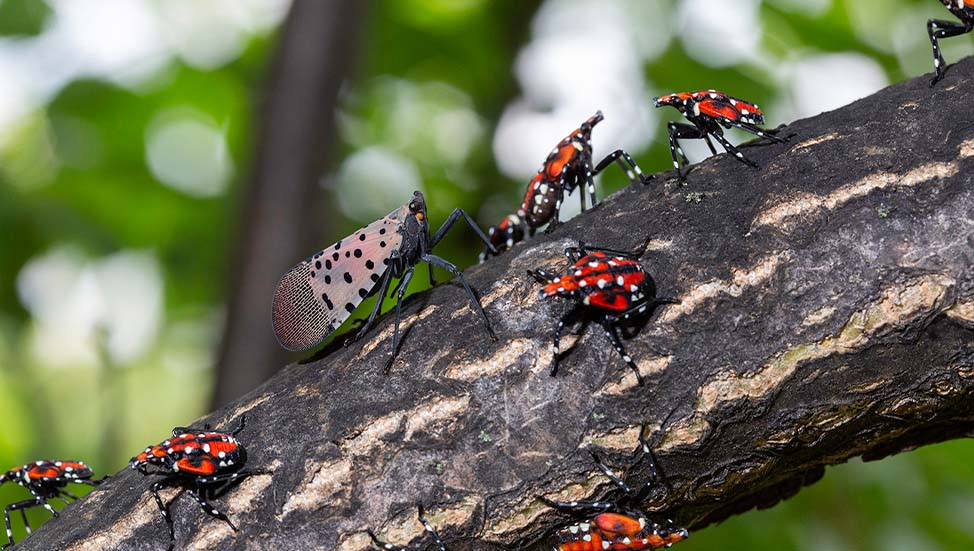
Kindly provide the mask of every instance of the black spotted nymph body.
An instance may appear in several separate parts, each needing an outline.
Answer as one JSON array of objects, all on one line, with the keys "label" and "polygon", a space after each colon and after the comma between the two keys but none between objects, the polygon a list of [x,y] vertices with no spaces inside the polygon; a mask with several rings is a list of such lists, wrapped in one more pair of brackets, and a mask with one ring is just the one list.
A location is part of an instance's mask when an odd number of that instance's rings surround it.
[{"label": "black spotted nymph body", "polygon": [[476,296],[457,267],[448,261],[430,252],[461,216],[467,221],[481,240],[492,249],[489,239],[462,209],[456,208],[435,234],[430,235],[425,198],[417,190],[409,202],[397,208],[384,217],[363,227],[354,233],[301,262],[283,276],[276,291],[273,304],[273,322],[276,335],[282,346],[290,350],[303,350],[315,346],[337,329],[366,297],[378,294],[375,306],[364,324],[350,341],[358,339],[369,331],[381,309],[382,302],[393,278],[400,278],[397,288],[396,318],[391,362],[397,353],[401,302],[418,263],[423,260],[432,266],[438,266],[458,277],[483,321],[489,335],[494,338],[490,324]]}]

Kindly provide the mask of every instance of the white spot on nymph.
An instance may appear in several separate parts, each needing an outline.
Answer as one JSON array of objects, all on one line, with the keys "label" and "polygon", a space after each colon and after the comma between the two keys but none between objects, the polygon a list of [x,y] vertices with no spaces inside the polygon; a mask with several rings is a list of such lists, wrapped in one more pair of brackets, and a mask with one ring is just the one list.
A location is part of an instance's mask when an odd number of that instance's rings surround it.
[{"label": "white spot on nymph", "polygon": [[616,283],[621,286],[624,285],[624,280],[623,276],[619,275],[621,276],[617,276]]},{"label": "white spot on nymph", "polygon": [[746,116],[750,114],[749,110],[745,109],[742,109],[742,114]]},{"label": "white spot on nymph", "polygon": [[592,261],[588,263],[588,266],[592,268],[595,268],[599,266],[599,262],[595,261]]},{"label": "white spot on nymph", "polygon": [[630,285],[630,291],[634,293],[638,290],[638,286],[633,284],[634,285]]},{"label": "white spot on nymph", "polygon": [[584,305],[589,305],[590,303],[590,298],[589,296],[585,296],[582,301]]},{"label": "white spot on nymph", "polygon": [[597,286],[601,289],[603,289],[609,282],[609,280],[605,279],[599,279],[597,282]]},{"label": "white spot on nymph", "polygon": [[627,545],[631,544],[631,541],[629,537],[625,537],[622,541],[625,545]]},{"label": "white spot on nymph", "polygon": [[546,194],[548,192],[549,188],[548,184],[542,184],[539,188],[539,192],[542,194]]},{"label": "white spot on nymph", "polygon": [[591,541],[592,537],[591,534],[585,534],[582,539],[587,542]]},{"label": "white spot on nymph", "polygon": [[577,534],[579,529],[578,525],[573,525],[569,527],[569,531],[573,534]]},{"label": "white spot on nymph", "polygon": [[584,273],[580,270],[578,270],[573,274],[577,277],[581,277],[583,274]]},{"label": "white spot on nymph", "polygon": [[590,523],[586,522],[584,523],[580,523],[580,529],[583,531],[590,531],[591,527]]},{"label": "white spot on nymph", "polygon": [[210,447],[208,443],[207,443],[203,445],[203,451],[208,454],[210,453]]},{"label": "white spot on nymph", "polygon": [[700,110],[699,105],[698,103],[694,103],[693,107],[693,111],[694,115],[700,115]]},{"label": "white spot on nymph", "polygon": [[587,286],[587,282],[583,279],[578,282],[578,286],[581,287],[585,287]]}]

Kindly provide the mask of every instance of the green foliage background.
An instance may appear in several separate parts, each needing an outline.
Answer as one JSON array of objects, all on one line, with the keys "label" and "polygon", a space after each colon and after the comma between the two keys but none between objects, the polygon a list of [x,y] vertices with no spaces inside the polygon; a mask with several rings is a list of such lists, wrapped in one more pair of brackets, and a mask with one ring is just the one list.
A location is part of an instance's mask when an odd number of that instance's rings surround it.
[{"label": "green foliage background", "polygon": [[[79,77],[17,121],[0,153],[0,469],[40,458],[80,458],[103,474],[121,469],[134,453],[205,412],[230,272],[242,191],[255,143],[254,114],[274,39],[274,31],[252,34],[238,56],[215,68],[201,69],[176,57],[144,84],[133,88],[105,79]],[[526,183],[501,176],[492,154],[491,135],[504,106],[520,93],[511,68],[520,48],[529,40],[535,5],[516,1],[387,0],[374,2],[368,16],[364,50],[339,107],[343,157],[378,146],[413,161],[426,191],[434,225],[458,205],[478,215],[484,227],[499,213],[480,207],[489,200],[515,206]],[[774,509],[740,516],[694,534],[681,548],[892,549],[970,549],[974,544],[974,444],[967,440],[944,443],[867,465],[857,461],[829,469],[824,480]],[[81,269],[125,251],[150,256],[161,275],[163,303],[161,322],[150,344],[135,357],[120,360],[106,350],[104,330],[90,330],[86,349],[95,352],[68,364],[50,365],[37,350],[63,347],[58,338],[38,338],[37,323],[17,290],[18,279],[32,258],[63,250]],[[921,24],[907,54],[896,55],[869,33],[892,23],[895,14],[911,11],[942,19],[949,15],[933,0],[826,0],[820,12],[795,11],[793,2],[763,1],[760,12],[765,48],[783,57],[797,51],[858,52],[876,61],[892,83],[930,70],[929,47]],[[226,192],[200,198],[159,183],[146,162],[146,130],[159,113],[186,108],[220,126],[235,171]],[[714,87],[772,106],[785,92],[765,67],[743,64],[717,70],[700,63],[676,40],[644,67],[646,79],[665,91]],[[422,116],[455,110],[475,113],[473,141],[462,155],[445,157],[425,119],[403,130],[400,101],[408,101]],[[41,0],[0,0],[0,39],[25,41],[44,32],[53,9]],[[645,171],[653,172],[670,168],[662,117],[654,144],[634,154]],[[448,237],[441,254],[463,266],[475,262],[477,246],[468,231]],[[969,37],[945,42],[945,54],[951,62],[971,52]],[[342,231],[320,237],[326,244],[370,220],[347,217],[333,225]],[[325,194],[338,195],[342,171],[338,167],[323,176]],[[22,488],[0,486],[0,504],[26,497]],[[610,173],[602,183],[603,196],[623,186],[622,178]],[[661,0],[653,5],[673,13],[678,2]],[[424,277],[415,279],[412,292],[422,290]],[[47,515],[33,512],[35,524]]]}]

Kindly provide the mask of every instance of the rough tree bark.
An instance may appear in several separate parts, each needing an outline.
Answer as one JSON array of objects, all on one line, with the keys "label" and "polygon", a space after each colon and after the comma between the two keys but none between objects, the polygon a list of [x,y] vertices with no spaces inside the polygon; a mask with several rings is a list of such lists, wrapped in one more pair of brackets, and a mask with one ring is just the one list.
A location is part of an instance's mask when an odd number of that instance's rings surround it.
[{"label": "rough tree bark", "polygon": [[[661,177],[651,186],[627,187],[547,236],[540,236],[490,262],[467,270],[501,339],[491,343],[457,284],[443,284],[406,302],[403,350],[388,377],[382,373],[390,348],[391,318],[385,316],[368,339],[351,348],[329,348],[311,361],[290,366],[260,388],[206,419],[226,427],[246,412],[250,464],[275,474],[249,477],[219,502],[241,528],[238,533],[207,517],[185,496],[173,506],[179,547],[190,549],[367,549],[366,527],[402,545],[421,535],[413,503],[422,502],[451,549],[538,548],[544,535],[565,520],[534,497],[582,498],[610,496],[614,488],[594,467],[585,449],[598,447],[613,465],[626,466],[640,423],[649,422],[669,488],[647,504],[693,529],[787,497],[820,477],[825,467],[858,456],[871,459],[974,432],[974,113],[969,92],[974,84],[974,60],[966,59],[932,90],[926,76],[891,87],[841,109],[791,124],[792,143],[746,149],[763,168],[755,172],[723,154],[698,165],[683,188]],[[565,303],[537,300],[537,287],[524,273],[529,267],[564,267],[562,248],[577,239],[625,250],[651,239],[642,257],[664,293],[683,301],[660,309],[640,335],[626,343],[649,383],[641,389],[597,330],[576,338],[557,378],[547,376],[551,331]],[[166,531],[142,475],[125,471],[25,540],[20,550],[166,549]],[[631,474],[637,481],[648,474],[637,464]]]}]

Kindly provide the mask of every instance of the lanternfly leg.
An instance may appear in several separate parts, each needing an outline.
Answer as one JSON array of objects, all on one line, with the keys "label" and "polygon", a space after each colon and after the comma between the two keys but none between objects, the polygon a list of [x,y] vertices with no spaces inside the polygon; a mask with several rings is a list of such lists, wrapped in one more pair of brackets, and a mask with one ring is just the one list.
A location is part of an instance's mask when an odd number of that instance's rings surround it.
[{"label": "lanternfly leg", "polygon": [[639,447],[637,451],[648,465],[649,471],[649,477],[645,484],[639,490],[636,494],[638,496],[644,496],[659,480],[659,470],[649,442],[646,436],[648,427],[644,424],[641,428],[639,438]]},{"label": "lanternfly leg", "polygon": [[392,270],[390,266],[383,274],[379,292],[377,294],[376,301],[374,307],[365,323],[356,333],[356,334],[345,341],[345,346],[349,345],[367,333],[371,328],[374,322],[381,309],[382,303],[389,286],[392,275]]},{"label": "lanternfly leg", "polygon": [[[591,159],[588,155],[585,155],[582,162],[584,174],[577,174],[577,185],[582,203],[582,209],[584,212],[584,197],[587,192],[593,208],[597,205],[594,177],[596,173],[593,170]],[[584,189],[581,187],[584,183]]]},{"label": "lanternfly leg", "polygon": [[431,525],[425,518],[425,511],[421,503],[418,507],[418,519],[423,524],[424,528],[433,540],[437,547],[441,551],[447,551],[445,545]]},{"label": "lanternfly leg", "polygon": [[565,511],[571,513],[585,513],[594,510],[608,510],[616,508],[616,504],[611,502],[593,501],[573,501],[567,502],[551,500],[543,496],[538,496],[541,501],[550,507]]},{"label": "lanternfly leg", "polygon": [[939,46],[938,39],[956,36],[972,31],[974,28],[974,20],[970,21],[965,24],[941,20],[928,20],[927,27],[929,37],[933,48],[934,60],[936,75],[930,84],[931,87],[944,78],[945,70],[945,63]]},{"label": "lanternfly leg", "polygon": [[499,254],[499,251],[491,244],[490,240],[483,232],[473,219],[461,208],[455,208],[447,219],[430,239],[429,248],[431,250],[435,247],[461,216],[464,218],[477,235],[487,246],[490,251],[494,254]]},{"label": "lanternfly leg", "polygon": [[[483,310],[477,297],[466,281],[461,271],[453,264],[433,254],[423,254],[421,257],[422,260],[447,270],[459,279],[483,321],[488,333],[493,340],[497,339],[492,329],[488,318]],[[475,228],[476,225],[471,222]]]},{"label": "lanternfly leg", "polygon": [[[685,175],[681,169],[689,164],[688,160],[679,144],[679,139],[700,139],[708,137],[706,132],[692,125],[680,123],[670,122],[668,125],[669,143],[673,165],[681,182],[685,179]],[[679,163],[682,159],[682,165]]]},{"label": "lanternfly leg", "polygon": [[158,491],[164,488],[181,484],[178,479],[170,478],[165,478],[154,483],[150,488],[152,494],[168,527],[170,538],[169,550],[171,551],[175,544],[175,536],[174,525],[169,510],[168,505],[165,505]]},{"label": "lanternfly leg", "polygon": [[[432,526],[425,518],[425,512],[421,504],[418,507],[418,519],[437,547],[441,551],[447,551],[445,545]],[[369,529],[367,532],[375,546],[387,551],[411,551],[410,547],[399,546],[380,541],[373,531]]]},{"label": "lanternfly leg", "polygon": [[713,135],[714,139],[720,143],[723,148],[734,156],[740,161],[753,168],[759,168],[759,166],[754,162],[748,159],[734,146],[728,142],[724,136],[720,133],[714,132]]},{"label": "lanternfly leg", "polygon": [[655,177],[651,175],[647,177],[642,172],[640,168],[626,151],[619,149],[606,156],[603,160],[599,162],[595,169],[594,174],[599,174],[613,162],[616,162],[619,167],[625,172],[631,183],[635,183],[638,181],[646,185]]},{"label": "lanternfly leg", "polygon": [[8,543],[0,547],[0,549],[5,549],[15,543],[12,533],[12,529],[10,519],[10,512],[19,510],[27,529],[29,535],[31,531],[26,515],[25,509],[36,507],[46,503],[40,498],[37,499],[27,500],[7,505],[4,509],[4,519]]},{"label": "lanternfly leg", "polygon": [[776,143],[786,143],[788,142],[787,138],[781,138],[774,135],[770,132],[750,124],[728,119],[720,119],[725,123],[738,128],[752,134]]},{"label": "lanternfly leg", "polygon": [[599,469],[619,488],[628,495],[634,495],[633,491],[624,480],[617,475],[607,466],[604,463],[596,453],[592,452],[591,455]]},{"label": "lanternfly leg", "polygon": [[609,339],[613,346],[620,355],[629,368],[634,372],[639,386],[643,386],[644,382],[638,367],[626,351],[616,332],[614,325],[607,321],[603,321],[602,325],[606,335]]},{"label": "lanternfly leg", "polygon": [[575,308],[564,315],[559,321],[554,333],[552,351],[552,360],[549,374],[553,377],[555,376],[559,367],[560,343],[560,338],[566,324],[571,323],[575,320],[576,313]]},{"label": "lanternfly leg", "polygon": [[200,495],[200,489],[196,489],[193,491],[188,492],[189,496],[194,499],[205,513],[213,517],[226,522],[228,526],[235,531],[239,530],[226,515],[218,510],[216,508]]},{"label": "lanternfly leg", "polygon": [[392,353],[386,367],[386,372],[390,369],[398,351],[399,343],[399,332],[401,316],[401,304],[407,287],[409,282],[412,278],[414,273],[414,267],[410,267],[403,276],[397,298],[395,319],[392,349]]}]

